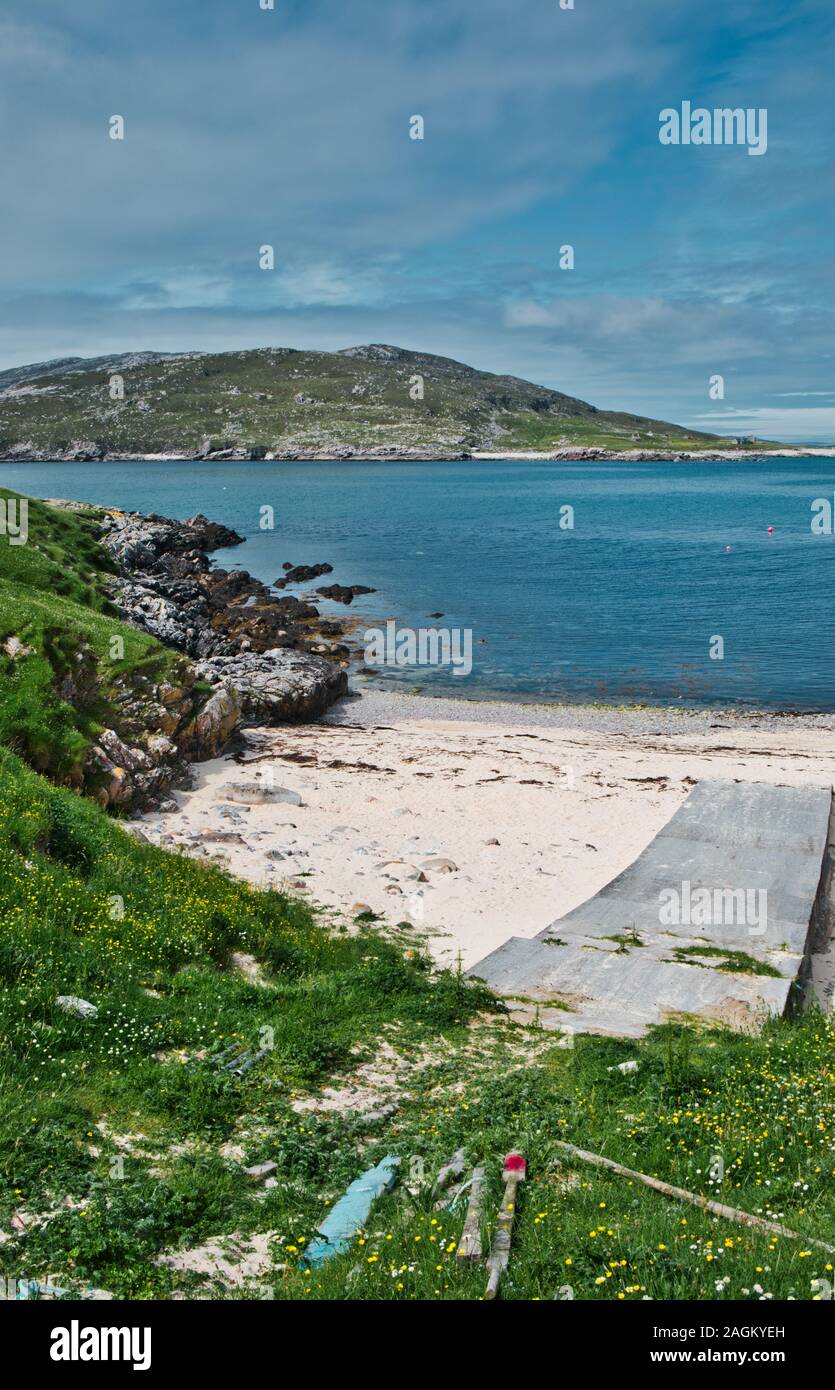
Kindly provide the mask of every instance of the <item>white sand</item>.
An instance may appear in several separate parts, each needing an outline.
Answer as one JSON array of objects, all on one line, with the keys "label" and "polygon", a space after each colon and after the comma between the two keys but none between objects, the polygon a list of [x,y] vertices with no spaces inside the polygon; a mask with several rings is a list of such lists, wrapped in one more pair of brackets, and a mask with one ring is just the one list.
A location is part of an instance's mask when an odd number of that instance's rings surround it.
[{"label": "white sand", "polygon": [[[718,733],[703,722],[680,733],[639,731],[625,718],[622,729],[537,727],[521,713],[517,724],[424,718],[384,728],[319,724],[250,733],[247,757],[260,759],[245,767],[228,757],[197,766],[194,791],[178,794],[179,811],[147,818],[142,827],[151,839],[226,856],[230,870],[257,883],[283,884],[348,917],[355,903],[366,904],[393,925],[408,919],[420,927],[436,960],[472,965],[511,935],[531,936],[596,892],[639,854],[684,800],[693,781],[707,777],[829,786],[835,781],[835,731],[824,727],[722,725]],[[256,774],[302,795],[303,806],[275,803],[248,806],[226,799],[231,783],[256,782]],[[454,862],[454,872],[422,867],[436,856]],[[241,833],[244,843],[207,836]],[[427,882],[406,877],[413,869],[424,872]],[[269,850],[288,857],[269,859]]]}]

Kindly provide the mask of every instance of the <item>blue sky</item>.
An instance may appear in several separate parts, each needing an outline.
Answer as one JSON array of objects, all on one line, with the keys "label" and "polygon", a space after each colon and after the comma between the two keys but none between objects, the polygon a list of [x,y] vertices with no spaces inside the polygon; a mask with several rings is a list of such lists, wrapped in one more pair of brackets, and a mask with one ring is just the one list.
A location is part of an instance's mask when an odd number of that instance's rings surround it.
[{"label": "blue sky", "polygon": [[[333,349],[376,340],[451,356],[488,370],[523,376],[610,408],[628,409],[726,433],[754,432],[778,439],[835,441],[835,100],[835,6],[823,0],[575,0],[575,10],[538,0],[276,0],[273,12],[247,0],[6,0],[0,24],[0,367],[64,356],[147,349],[220,349],[276,345]],[[768,109],[768,153],[759,159],[738,146],[664,147],[658,140],[660,110],[693,104]],[[258,248],[275,246],[276,270],[258,270]],[[126,118],[125,141],[107,138],[112,114]],[[575,246],[576,269],[558,269],[562,244]],[[709,377],[725,376],[725,400],[709,399]],[[424,116],[425,140],[409,140],[409,117]]]}]

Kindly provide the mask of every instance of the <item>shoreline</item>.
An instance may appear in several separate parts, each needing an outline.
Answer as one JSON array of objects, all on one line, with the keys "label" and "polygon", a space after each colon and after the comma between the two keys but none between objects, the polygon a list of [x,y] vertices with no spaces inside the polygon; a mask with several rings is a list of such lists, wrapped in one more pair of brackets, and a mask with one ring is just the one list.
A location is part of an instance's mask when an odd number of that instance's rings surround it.
[{"label": "shoreline", "polygon": [[575,462],[729,462],[768,459],[835,459],[835,445],[762,449],[716,448],[701,450],[616,450],[594,447],[568,446],[553,450],[484,451],[479,450],[434,451],[399,446],[364,451],[348,446],[322,451],[299,450],[259,453],[226,450],[202,455],[185,452],[131,452],[117,453],[76,450],[57,456],[34,451],[19,454],[7,453],[0,455],[0,464],[40,464],[134,462],[190,462],[271,463],[278,462],[409,463],[503,461],[510,463],[532,461]]},{"label": "shoreline", "polygon": [[486,696],[416,693],[396,688],[393,682],[384,687],[368,684],[359,689],[353,686],[330,708],[325,717],[327,722],[351,724],[350,709],[375,711],[375,717],[383,717],[390,701],[392,716],[399,711],[409,722],[440,718],[457,722],[498,722],[503,717],[536,727],[607,729],[632,722],[636,730],[665,723],[670,726],[665,732],[677,731],[671,726],[688,724],[690,733],[698,722],[706,729],[727,726],[787,727],[835,729],[835,709],[819,711],[780,710],[755,707],[702,706],[698,705],[572,701],[566,700],[547,701],[492,694]]}]

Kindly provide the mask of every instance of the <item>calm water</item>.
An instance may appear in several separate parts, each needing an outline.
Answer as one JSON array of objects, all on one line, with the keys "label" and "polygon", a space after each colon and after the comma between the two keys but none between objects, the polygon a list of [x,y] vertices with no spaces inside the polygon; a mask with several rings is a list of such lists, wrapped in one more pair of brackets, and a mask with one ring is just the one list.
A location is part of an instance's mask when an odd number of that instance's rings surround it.
[{"label": "calm water", "polygon": [[[434,625],[472,628],[474,667],[467,679],[439,669],[384,670],[382,679],[470,697],[497,694],[519,698],[739,704],[809,710],[835,708],[835,537],[811,534],[812,500],[835,493],[834,460],[772,460],[732,464],[464,463],[459,464],[193,463],[2,465],[0,482],[36,496],[61,496],[183,518],[199,510],[246,535],[245,545],[216,555],[219,564],[243,566],[268,583],[281,575],[282,561],[333,563],[332,582],[373,584],[379,593],[354,602],[364,616],[431,628],[433,611],[446,615]],[[259,531],[260,507],[275,508],[275,530]],[[574,530],[560,529],[560,507],[574,507]],[[714,636],[724,638],[724,660],[709,658]]]}]

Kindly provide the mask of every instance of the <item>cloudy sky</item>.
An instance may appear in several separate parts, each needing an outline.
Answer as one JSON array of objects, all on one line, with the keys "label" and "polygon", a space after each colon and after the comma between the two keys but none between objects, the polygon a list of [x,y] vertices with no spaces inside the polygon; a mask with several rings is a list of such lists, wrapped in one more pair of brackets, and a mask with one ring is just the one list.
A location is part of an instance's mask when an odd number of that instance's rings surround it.
[{"label": "cloudy sky", "polygon": [[[705,428],[791,440],[835,441],[835,100],[835,6],[828,0],[580,0],[569,10],[551,0],[295,0],[182,0],[4,0],[0,29],[0,366],[113,351],[279,345],[332,349],[375,340],[451,356],[485,369],[523,376],[607,407],[633,410]],[[768,151],[758,159],[739,146],[662,146],[658,113],[688,100],[696,106],[768,109]],[[259,247],[275,246],[275,270],[259,269]],[[575,246],[575,270],[559,269],[559,247]],[[709,378],[724,375],[725,400],[709,399]],[[424,116],[425,139],[409,139],[410,116]],[[109,139],[110,117],[124,117],[125,140]]]}]

